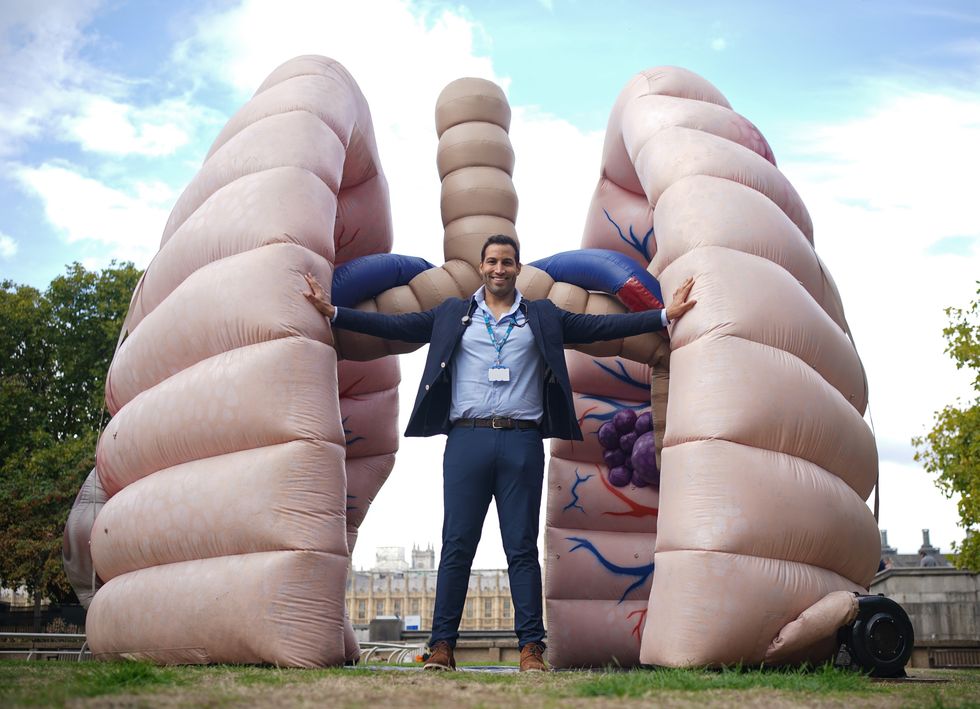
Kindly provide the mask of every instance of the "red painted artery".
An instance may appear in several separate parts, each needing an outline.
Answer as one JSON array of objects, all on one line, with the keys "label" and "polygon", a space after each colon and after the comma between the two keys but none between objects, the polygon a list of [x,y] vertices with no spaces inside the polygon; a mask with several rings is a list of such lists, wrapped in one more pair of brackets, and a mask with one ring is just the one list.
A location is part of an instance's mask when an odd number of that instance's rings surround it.
[{"label": "red painted artery", "polygon": [[598,476],[607,490],[627,504],[631,508],[627,511],[616,512],[610,511],[603,512],[604,515],[621,516],[627,516],[639,518],[649,516],[658,517],[658,508],[642,505],[629,498],[611,484],[603,473],[601,466],[596,465]]}]

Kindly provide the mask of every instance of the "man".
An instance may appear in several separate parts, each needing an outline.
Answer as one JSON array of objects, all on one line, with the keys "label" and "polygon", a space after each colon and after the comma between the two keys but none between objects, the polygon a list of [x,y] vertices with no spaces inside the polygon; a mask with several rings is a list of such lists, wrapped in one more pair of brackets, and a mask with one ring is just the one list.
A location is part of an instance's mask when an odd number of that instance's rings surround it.
[{"label": "man", "polygon": [[483,285],[470,299],[451,298],[426,312],[389,315],[333,307],[313,276],[305,276],[311,291],[303,294],[334,326],[392,340],[431,343],[414,408],[406,430],[406,436],[449,434],[444,456],[444,509],[443,536],[427,669],[455,670],[453,652],[465,602],[470,570],[491,498],[496,499],[515,612],[515,629],[521,649],[520,671],[544,671],[541,575],[536,544],[544,465],[543,438],[583,439],[576,419],[562,344],[614,339],[656,330],[684,315],[697,301],[687,299],[694,282],[689,278],[675,293],[673,303],[664,311],[597,316],[566,312],[547,300],[526,301],[515,286],[521,268],[518,243],[507,235],[493,235],[482,246],[480,269]]}]

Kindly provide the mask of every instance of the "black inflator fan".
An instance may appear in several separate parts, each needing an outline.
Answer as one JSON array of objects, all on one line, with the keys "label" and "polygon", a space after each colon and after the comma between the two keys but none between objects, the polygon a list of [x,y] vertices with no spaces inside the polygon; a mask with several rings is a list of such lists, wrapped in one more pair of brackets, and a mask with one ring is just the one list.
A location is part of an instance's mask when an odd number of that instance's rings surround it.
[{"label": "black inflator fan", "polygon": [[858,614],[854,622],[841,628],[838,633],[839,650],[834,664],[864,672],[873,677],[906,677],[904,668],[911,655],[914,642],[914,631],[908,615],[898,603],[881,595],[858,595]]}]

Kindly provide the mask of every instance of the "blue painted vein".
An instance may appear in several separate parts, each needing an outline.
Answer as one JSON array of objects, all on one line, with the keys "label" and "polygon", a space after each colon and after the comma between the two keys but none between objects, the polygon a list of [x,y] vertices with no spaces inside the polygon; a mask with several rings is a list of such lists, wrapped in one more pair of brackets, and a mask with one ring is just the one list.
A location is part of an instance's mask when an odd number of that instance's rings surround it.
[{"label": "blue painted vein", "polygon": [[653,573],[655,565],[651,564],[634,567],[626,567],[615,564],[606,559],[589,540],[576,537],[567,537],[566,540],[578,543],[568,551],[572,552],[583,548],[592,553],[599,562],[608,570],[614,574],[637,577],[636,581],[625,590],[619,600],[621,604],[631,591],[641,586]]},{"label": "blue painted vein", "polygon": [[564,507],[562,511],[566,511],[570,509],[578,509],[587,514],[584,508],[579,503],[580,499],[577,492],[577,489],[579,485],[594,477],[594,474],[590,474],[584,477],[581,477],[577,468],[575,470],[576,480],[571,489],[570,492],[572,498],[570,503]]}]

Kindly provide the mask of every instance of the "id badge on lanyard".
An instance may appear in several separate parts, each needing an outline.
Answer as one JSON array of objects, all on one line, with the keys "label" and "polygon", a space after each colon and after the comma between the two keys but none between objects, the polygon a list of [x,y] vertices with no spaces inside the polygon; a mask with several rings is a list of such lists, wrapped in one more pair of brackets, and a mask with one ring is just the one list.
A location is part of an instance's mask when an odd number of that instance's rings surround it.
[{"label": "id badge on lanyard", "polygon": [[493,364],[488,370],[488,382],[510,382],[510,369],[500,364]]},{"label": "id badge on lanyard", "polygon": [[488,314],[484,311],[484,320],[493,346],[496,352],[496,357],[495,361],[488,370],[488,382],[510,382],[510,369],[500,363],[501,351],[504,345],[507,341],[512,331],[515,324],[514,319],[510,322],[506,331],[502,339],[498,342]]}]

